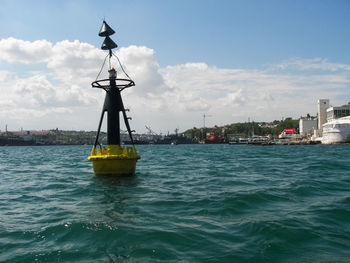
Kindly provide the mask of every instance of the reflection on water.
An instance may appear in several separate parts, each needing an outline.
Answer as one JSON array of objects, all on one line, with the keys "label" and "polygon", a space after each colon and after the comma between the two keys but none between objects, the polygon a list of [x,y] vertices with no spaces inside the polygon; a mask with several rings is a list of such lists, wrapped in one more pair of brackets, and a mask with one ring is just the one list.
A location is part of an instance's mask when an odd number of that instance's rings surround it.
[{"label": "reflection on water", "polygon": [[137,175],[131,176],[114,176],[101,175],[97,176],[94,176],[93,180],[96,184],[98,187],[98,185],[110,187],[126,186],[133,187],[137,186],[138,180]]}]

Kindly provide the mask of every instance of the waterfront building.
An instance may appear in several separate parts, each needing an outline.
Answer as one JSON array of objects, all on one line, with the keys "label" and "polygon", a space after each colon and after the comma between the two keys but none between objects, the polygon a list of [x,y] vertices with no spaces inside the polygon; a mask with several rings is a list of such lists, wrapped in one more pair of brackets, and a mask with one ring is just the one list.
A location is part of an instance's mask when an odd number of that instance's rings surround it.
[{"label": "waterfront building", "polygon": [[350,102],[346,105],[335,107],[332,106],[332,107],[327,108],[326,113],[327,122],[331,121],[332,120],[348,116],[350,115]]},{"label": "waterfront building", "polygon": [[317,128],[317,119],[316,119],[309,117],[301,117],[299,121],[299,131],[300,135],[304,136],[308,136],[311,137],[311,136]]},{"label": "waterfront building", "polygon": [[339,106],[329,106],[329,99],[320,99],[318,102],[318,132],[313,136],[315,140],[320,140],[324,144],[342,143],[346,143],[350,142],[350,101],[347,105]]},{"label": "waterfront building", "polygon": [[330,121],[323,125],[323,135],[321,140],[322,144],[327,144],[346,143],[350,143],[350,116],[346,116],[346,117],[337,118]]},{"label": "waterfront building", "polygon": [[329,107],[330,106],[329,99],[319,99],[318,102],[318,129],[322,130],[323,124],[325,124],[327,121],[327,110]]}]

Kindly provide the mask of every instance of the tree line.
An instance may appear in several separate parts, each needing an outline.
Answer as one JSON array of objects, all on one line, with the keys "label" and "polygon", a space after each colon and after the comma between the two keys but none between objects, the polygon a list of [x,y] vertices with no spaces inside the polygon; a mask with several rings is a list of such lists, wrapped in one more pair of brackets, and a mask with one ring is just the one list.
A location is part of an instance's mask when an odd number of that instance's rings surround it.
[{"label": "tree line", "polygon": [[184,134],[188,138],[200,140],[207,138],[207,134],[213,135],[217,137],[222,137],[226,140],[230,139],[229,137],[239,136],[242,137],[250,137],[254,135],[259,136],[266,136],[270,135],[275,137],[279,135],[285,128],[294,128],[298,133],[299,127],[299,120],[290,118],[285,119],[280,121],[276,120],[272,122],[253,122],[235,123],[223,126],[217,126],[205,128],[206,129],[193,127],[193,128],[185,131]]}]

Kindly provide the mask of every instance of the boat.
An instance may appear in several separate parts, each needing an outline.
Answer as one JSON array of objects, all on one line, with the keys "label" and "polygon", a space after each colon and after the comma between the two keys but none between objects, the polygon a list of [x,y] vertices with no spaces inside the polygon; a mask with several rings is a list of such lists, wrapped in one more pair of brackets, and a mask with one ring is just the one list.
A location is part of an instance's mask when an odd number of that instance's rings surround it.
[{"label": "boat", "polygon": [[229,142],[230,145],[235,145],[239,143],[238,139],[234,137],[230,139]]},{"label": "boat", "polygon": [[285,128],[281,133],[279,136],[280,139],[290,139],[296,136],[297,134],[297,133],[294,128]]},{"label": "boat", "polygon": [[323,125],[323,131],[321,141],[322,144],[331,144],[346,143],[350,143],[350,116],[345,116],[347,117],[337,118],[339,119],[334,119],[324,124]]},{"label": "boat", "polygon": [[266,137],[259,136],[255,136],[253,137],[248,140],[248,144],[257,145],[267,144],[269,143],[269,139]]},{"label": "boat", "polygon": [[248,144],[249,140],[248,138],[239,138],[238,140],[238,144]]},{"label": "boat", "polygon": [[204,140],[204,144],[221,144],[225,143],[224,137],[223,139],[221,136],[219,136],[211,135],[210,137]]},{"label": "boat", "polygon": [[[109,54],[107,55],[103,64],[104,65],[107,58],[109,55],[109,78],[107,79],[96,80],[91,84],[93,88],[100,88],[106,91],[106,94],[95,142],[88,160],[92,162],[95,175],[105,175],[126,176],[135,174],[136,163],[140,158],[136,150],[133,139],[127,115],[122,101],[121,92],[125,89],[136,85],[125,72],[117,56],[120,66],[127,78],[117,78],[117,72],[111,65],[111,58],[114,54],[111,50],[118,47],[109,36],[115,33],[115,32],[104,20],[98,36],[106,37],[101,48],[103,50],[108,50]],[[132,146],[130,147],[126,147],[121,143],[120,128],[120,113],[122,113]],[[107,111],[107,146],[103,148],[99,142],[99,136],[104,116]]]}]

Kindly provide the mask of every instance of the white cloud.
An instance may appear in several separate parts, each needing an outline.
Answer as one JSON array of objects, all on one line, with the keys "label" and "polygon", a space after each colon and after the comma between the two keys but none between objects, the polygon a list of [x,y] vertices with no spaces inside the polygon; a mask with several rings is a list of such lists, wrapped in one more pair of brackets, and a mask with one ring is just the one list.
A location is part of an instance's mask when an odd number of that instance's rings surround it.
[{"label": "white cloud", "polygon": [[52,43],[45,40],[39,40],[31,42],[17,39],[11,37],[6,39],[0,39],[0,51],[1,55],[0,57],[0,61],[2,60],[10,62],[18,62],[28,64],[32,64],[36,63],[47,62],[51,56],[52,50]]},{"label": "white cloud", "polygon": [[[132,45],[132,46],[121,48],[115,53],[119,57],[126,72],[135,82],[138,87],[137,92],[143,96],[150,96],[156,94],[163,93],[169,90],[169,87],[165,84],[163,76],[160,71],[159,65],[154,56],[154,50],[141,45],[140,47]],[[118,65],[115,60],[115,65]],[[119,70],[120,74],[123,71]]]},{"label": "white cloud", "polygon": [[71,42],[65,40],[57,43],[52,47],[52,55],[46,66],[53,71],[53,78],[57,79],[63,83],[68,84],[72,83],[77,84],[89,86],[92,80],[91,76],[97,75],[99,68],[97,67],[101,62],[105,55],[102,51],[87,43],[82,43],[77,40]]},{"label": "white cloud", "polygon": [[285,70],[289,69],[302,70],[300,71],[311,70],[332,71],[337,71],[342,70],[349,71],[350,69],[350,65],[338,63],[334,63],[330,62],[326,59],[320,58],[307,59],[299,58],[294,58],[283,62],[277,65],[272,65],[271,69]]},{"label": "white cloud", "polygon": [[[293,59],[274,66],[269,66],[265,70],[227,69],[210,66],[204,63],[188,63],[160,68],[155,56],[154,50],[144,46],[129,46],[117,50],[116,54],[122,63],[125,70],[135,82],[136,86],[123,91],[124,105],[130,109],[133,120],[131,124],[138,132],[144,131],[144,125],[150,126],[155,130],[165,132],[179,127],[181,131],[194,126],[201,127],[203,113],[213,115],[207,121],[207,126],[227,124],[238,121],[254,120],[268,121],[290,116],[295,118],[308,113],[316,114],[317,98],[330,98],[333,104],[342,104],[350,99],[350,65],[333,63],[323,59]],[[72,42],[65,40],[54,44],[44,40],[30,42],[11,38],[0,40],[0,63],[0,92],[4,95],[0,96],[0,128],[7,123],[16,127],[43,129],[58,127],[62,129],[96,129],[104,97],[104,90],[91,89],[91,82],[94,81],[107,54],[91,45],[77,41]],[[28,72],[25,77],[16,71],[10,71],[5,68],[8,63],[23,63],[28,65],[42,63],[42,69]],[[125,77],[115,57],[111,59],[112,66],[117,68],[120,77]],[[107,62],[100,78],[107,78]]]},{"label": "white cloud", "polygon": [[243,106],[246,100],[247,100],[243,94],[243,91],[244,90],[240,89],[235,92],[228,93],[226,97],[223,99],[222,100],[224,106],[229,107],[232,105]]}]

